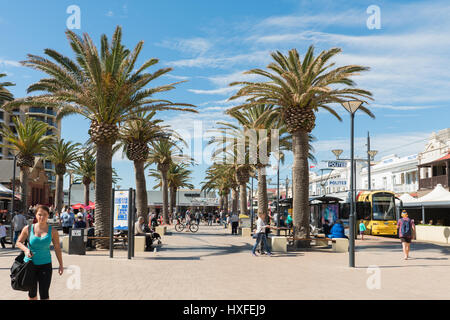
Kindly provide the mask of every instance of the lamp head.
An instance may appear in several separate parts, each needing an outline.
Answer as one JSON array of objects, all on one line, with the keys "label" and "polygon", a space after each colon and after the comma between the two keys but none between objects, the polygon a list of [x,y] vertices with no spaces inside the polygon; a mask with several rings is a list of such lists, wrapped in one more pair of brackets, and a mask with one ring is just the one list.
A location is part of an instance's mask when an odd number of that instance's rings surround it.
[{"label": "lamp head", "polygon": [[378,152],[377,150],[369,150],[368,153],[371,158],[371,160],[373,160],[375,156]]},{"label": "lamp head", "polygon": [[351,100],[341,103],[344,108],[352,114],[354,114],[362,104],[364,102],[357,100]]},{"label": "lamp head", "polygon": [[333,149],[332,151],[334,155],[335,155],[338,160],[339,158],[339,157],[343,152],[343,150],[341,149]]}]

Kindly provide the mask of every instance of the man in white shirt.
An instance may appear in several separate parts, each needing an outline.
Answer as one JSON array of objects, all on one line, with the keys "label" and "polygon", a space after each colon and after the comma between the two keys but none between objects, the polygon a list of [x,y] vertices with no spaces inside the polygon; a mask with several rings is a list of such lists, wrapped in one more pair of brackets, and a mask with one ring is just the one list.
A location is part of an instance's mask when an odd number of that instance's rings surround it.
[{"label": "man in white shirt", "polygon": [[15,244],[23,228],[27,225],[27,221],[25,217],[22,213],[23,212],[20,212],[14,216],[11,223],[14,231],[14,237],[12,245],[12,248],[15,248]]},{"label": "man in white shirt", "polygon": [[267,241],[266,228],[270,228],[270,225],[266,225],[263,219],[259,216],[256,224],[257,226],[256,234],[257,238],[256,242],[252,249],[252,255],[257,257],[256,253],[256,249],[261,241],[262,241],[264,246],[264,250],[266,251],[268,256],[272,255],[269,248],[268,249]]}]

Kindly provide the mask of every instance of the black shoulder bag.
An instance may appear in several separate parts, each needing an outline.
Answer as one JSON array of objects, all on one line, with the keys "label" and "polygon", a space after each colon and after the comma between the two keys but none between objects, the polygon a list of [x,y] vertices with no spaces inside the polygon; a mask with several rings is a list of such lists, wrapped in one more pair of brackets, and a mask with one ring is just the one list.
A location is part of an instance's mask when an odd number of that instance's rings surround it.
[{"label": "black shoulder bag", "polygon": [[[25,291],[29,291],[34,286],[35,282],[35,278],[34,265],[31,258],[28,262],[24,262],[25,254],[23,250],[15,259],[13,264],[11,268],[11,275],[10,273],[11,281],[11,286],[14,290]],[[29,225],[28,236],[28,248],[30,248],[30,243],[31,225]]]}]

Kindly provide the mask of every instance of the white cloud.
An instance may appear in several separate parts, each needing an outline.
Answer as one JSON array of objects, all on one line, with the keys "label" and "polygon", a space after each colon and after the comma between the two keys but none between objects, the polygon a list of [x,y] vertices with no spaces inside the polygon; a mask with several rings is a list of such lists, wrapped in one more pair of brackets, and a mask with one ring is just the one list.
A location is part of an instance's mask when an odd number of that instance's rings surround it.
[{"label": "white cloud", "polygon": [[[422,151],[431,132],[405,132],[401,133],[381,134],[371,134],[371,149],[378,151],[377,158],[392,154],[396,154],[400,156],[417,153]],[[333,159],[334,157],[331,151],[333,149],[340,149],[344,150],[343,158],[348,157],[350,148],[350,142],[349,138],[339,138],[335,139],[319,140],[313,144],[316,154],[317,159]],[[367,137],[355,137],[355,156],[358,157],[366,156],[365,153],[367,149],[366,145]]]},{"label": "white cloud", "polygon": [[196,38],[186,39],[170,40],[166,40],[156,44],[157,45],[163,47],[180,51],[186,53],[201,55],[205,54],[213,45],[211,41],[207,39],[198,37]]},{"label": "white cloud", "polygon": [[222,88],[208,90],[192,89],[189,89],[187,90],[196,94],[218,95],[224,95],[232,93],[236,91],[237,91],[238,88],[236,87],[226,87]]},{"label": "white cloud", "polygon": [[178,80],[188,80],[191,79],[187,76],[172,75],[170,74],[164,74],[163,77],[166,77]]},{"label": "white cloud", "polygon": [[113,11],[111,10],[109,10],[105,15],[108,17],[113,17],[114,15]]},{"label": "white cloud", "polygon": [[232,56],[226,57],[222,57],[210,56],[212,57],[200,56],[195,58],[178,60],[167,62],[166,64],[170,66],[181,67],[213,68],[227,69],[236,65],[241,64],[258,64],[258,65],[267,63],[270,59],[269,51],[264,50],[262,51],[256,51],[244,54],[240,54]]},{"label": "white cloud", "polygon": [[6,66],[4,67],[10,66],[17,67],[21,67],[23,66],[19,63],[21,62],[10,60],[6,60],[0,59],[0,66]]}]

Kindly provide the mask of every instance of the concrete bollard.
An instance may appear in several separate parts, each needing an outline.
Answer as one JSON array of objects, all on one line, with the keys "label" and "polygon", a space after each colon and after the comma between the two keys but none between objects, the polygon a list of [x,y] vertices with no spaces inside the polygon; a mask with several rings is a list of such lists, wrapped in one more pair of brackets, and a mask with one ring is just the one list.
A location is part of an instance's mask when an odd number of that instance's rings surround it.
[{"label": "concrete bollard", "polygon": [[334,238],[335,242],[332,243],[332,248],[333,252],[338,252],[342,253],[344,252],[348,252],[349,241],[345,238]]},{"label": "concrete bollard", "polygon": [[280,236],[272,236],[271,239],[271,243],[272,251],[277,252],[287,252],[287,241],[286,237]]},{"label": "concrete bollard", "polygon": [[135,242],[134,245],[134,249],[135,253],[140,252],[145,252],[146,238],[145,236],[135,236],[134,238]]}]

